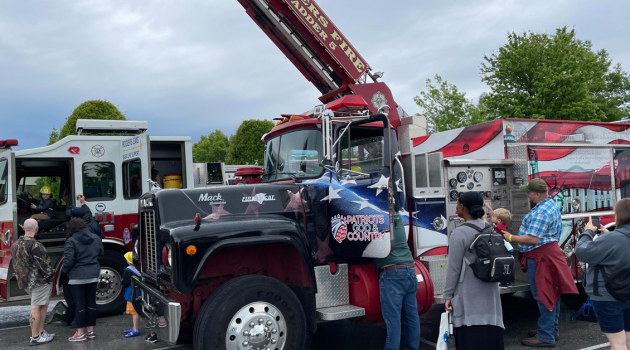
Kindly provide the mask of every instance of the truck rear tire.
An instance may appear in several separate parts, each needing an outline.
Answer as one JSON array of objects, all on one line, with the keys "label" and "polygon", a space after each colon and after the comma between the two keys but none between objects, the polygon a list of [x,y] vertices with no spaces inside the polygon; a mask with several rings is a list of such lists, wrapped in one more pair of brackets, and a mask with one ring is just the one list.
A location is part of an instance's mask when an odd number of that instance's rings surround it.
[{"label": "truck rear tire", "polygon": [[194,349],[218,349],[222,350],[243,349],[253,349],[258,348],[275,350],[304,349],[307,334],[305,314],[297,296],[285,285],[270,277],[255,275],[236,277],[221,286],[204,302],[194,325],[193,340]]},{"label": "truck rear tire", "polygon": [[97,312],[99,317],[120,314],[124,312],[126,304],[124,296],[124,291],[121,284],[124,271],[128,265],[123,255],[117,252],[109,250],[105,250],[103,257],[99,260],[100,266],[100,275],[97,284]]}]

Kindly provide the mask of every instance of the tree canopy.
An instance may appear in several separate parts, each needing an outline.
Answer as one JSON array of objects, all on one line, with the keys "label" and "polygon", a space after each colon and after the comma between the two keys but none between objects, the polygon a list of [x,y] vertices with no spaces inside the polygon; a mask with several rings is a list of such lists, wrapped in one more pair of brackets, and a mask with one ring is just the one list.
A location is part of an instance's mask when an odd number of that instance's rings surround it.
[{"label": "tree canopy", "polygon": [[555,34],[526,32],[521,34],[512,32],[507,35],[508,42],[492,55],[484,57],[480,70],[482,81],[488,84],[491,90],[484,101],[489,109],[502,118],[521,118],[599,121],[613,121],[630,116],[630,79],[628,74],[622,70],[619,63],[611,68],[612,62],[605,48],[594,52],[590,41],[577,39],[575,30],[568,30],[566,26],[556,30]]},{"label": "tree canopy", "polygon": [[229,141],[227,136],[220,130],[216,129],[215,131],[211,132],[208,136],[202,135],[200,140],[192,146],[193,158],[195,162],[213,162],[226,161],[229,147]]},{"label": "tree canopy", "polygon": [[414,101],[423,111],[419,114],[427,118],[427,133],[439,132],[485,121],[486,115],[472,101],[467,99],[464,93],[459,91],[456,86],[447,82],[441,76],[435,75],[435,84],[429,79],[426,80],[426,85],[427,91],[422,91],[419,96],[414,97]]},{"label": "tree canopy", "polygon": [[229,149],[226,164],[244,164],[246,163],[253,164],[258,161],[262,164],[264,157],[265,146],[261,141],[262,136],[271,130],[274,125],[273,121],[263,120],[256,120],[252,119],[243,121],[237,130],[236,134],[231,137],[229,141]]},{"label": "tree canopy", "polygon": [[[82,103],[76,108],[74,110],[71,115],[67,118],[65,123],[59,131],[57,139],[58,140],[70,135],[76,135],[76,123],[78,119],[95,119],[118,120],[126,120],[126,117],[119,111],[117,107],[110,102],[105,100],[91,100]],[[51,135],[51,139],[56,131],[55,129]]]}]

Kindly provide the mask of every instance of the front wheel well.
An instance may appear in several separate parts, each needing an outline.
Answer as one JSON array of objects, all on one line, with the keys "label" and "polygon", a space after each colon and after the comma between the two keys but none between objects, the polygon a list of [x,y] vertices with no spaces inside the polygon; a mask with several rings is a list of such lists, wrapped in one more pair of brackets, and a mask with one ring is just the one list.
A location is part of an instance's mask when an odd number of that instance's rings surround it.
[{"label": "front wheel well", "polygon": [[289,243],[265,243],[263,244],[255,244],[232,246],[223,248],[214,253],[206,262],[204,268],[199,277],[199,282],[213,278],[230,276],[235,277],[254,274],[269,276],[287,285],[302,287],[314,287],[304,262],[297,249]]},{"label": "front wheel well", "polygon": [[307,324],[310,330],[316,329],[315,314],[315,281],[311,279],[307,266],[297,248],[288,243],[273,242],[225,247],[214,253],[206,262],[193,293],[194,299],[191,312],[196,316],[203,302],[221,285],[239,276],[252,275],[260,275],[270,277],[288,286],[297,296],[304,310],[307,320]]}]

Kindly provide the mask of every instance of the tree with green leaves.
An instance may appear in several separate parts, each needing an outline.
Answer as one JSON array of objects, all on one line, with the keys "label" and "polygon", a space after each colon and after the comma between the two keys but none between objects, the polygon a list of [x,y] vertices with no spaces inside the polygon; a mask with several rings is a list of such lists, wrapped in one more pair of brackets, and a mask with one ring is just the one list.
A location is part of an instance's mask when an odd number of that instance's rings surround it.
[{"label": "tree with green leaves", "polygon": [[527,32],[520,34],[513,32],[507,34],[508,42],[492,55],[484,57],[480,70],[482,81],[488,84],[491,90],[485,101],[489,110],[503,118],[521,118],[596,121],[613,121],[630,116],[630,76],[617,64],[611,68],[612,62],[607,51],[603,49],[594,52],[590,41],[577,39],[575,30],[569,30],[566,26],[556,30],[555,34]]},{"label": "tree with green leaves", "polygon": [[[105,100],[91,100],[82,103],[77,107],[67,119],[65,123],[59,131],[57,139],[58,140],[70,135],[76,135],[76,123],[78,119],[93,119],[116,120],[126,120],[125,115],[120,112],[117,107],[110,102]],[[54,128],[51,138],[56,131]]]},{"label": "tree with green leaves", "polygon": [[194,162],[213,162],[226,161],[229,147],[229,139],[221,130],[217,129],[206,136],[201,134],[201,139],[192,146],[192,149]]},{"label": "tree with green leaves", "polygon": [[486,114],[481,111],[472,101],[466,98],[465,93],[459,91],[455,85],[449,83],[436,74],[435,77],[435,86],[431,79],[426,79],[426,85],[427,91],[422,91],[419,96],[414,97],[415,103],[420,107],[422,112],[418,114],[424,116],[427,120],[427,133],[431,134],[437,132],[444,131],[482,122],[486,120]]},{"label": "tree with green leaves", "polygon": [[257,160],[261,166],[264,158],[265,145],[261,141],[262,136],[273,128],[274,123],[267,120],[256,120],[252,119],[243,121],[237,130],[236,134],[231,136],[229,142],[229,149],[226,164],[246,164],[244,163],[254,164]]}]

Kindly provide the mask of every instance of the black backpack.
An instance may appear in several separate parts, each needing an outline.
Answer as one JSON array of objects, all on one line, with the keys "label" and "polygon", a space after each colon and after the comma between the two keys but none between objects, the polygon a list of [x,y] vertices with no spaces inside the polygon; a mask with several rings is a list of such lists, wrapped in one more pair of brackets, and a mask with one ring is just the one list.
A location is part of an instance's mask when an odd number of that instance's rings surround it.
[{"label": "black backpack", "polygon": [[487,225],[482,229],[473,224],[465,223],[463,225],[473,228],[479,232],[475,237],[467,250],[471,252],[473,251],[477,254],[477,259],[471,263],[464,257],[465,262],[468,263],[477,278],[483,281],[491,283],[500,282],[513,282],[515,277],[514,266],[515,262],[513,257],[504,245],[504,239],[503,235],[496,233],[490,225]]},{"label": "black backpack", "polygon": [[[609,294],[615,299],[621,302],[625,302],[630,301],[630,267],[627,267],[615,270],[609,275],[604,270],[603,266],[598,265],[594,267],[595,271],[593,290],[593,295],[600,296],[599,292],[598,273],[603,275],[605,283],[605,287]],[[625,234],[623,235],[630,239],[630,236]]]}]

